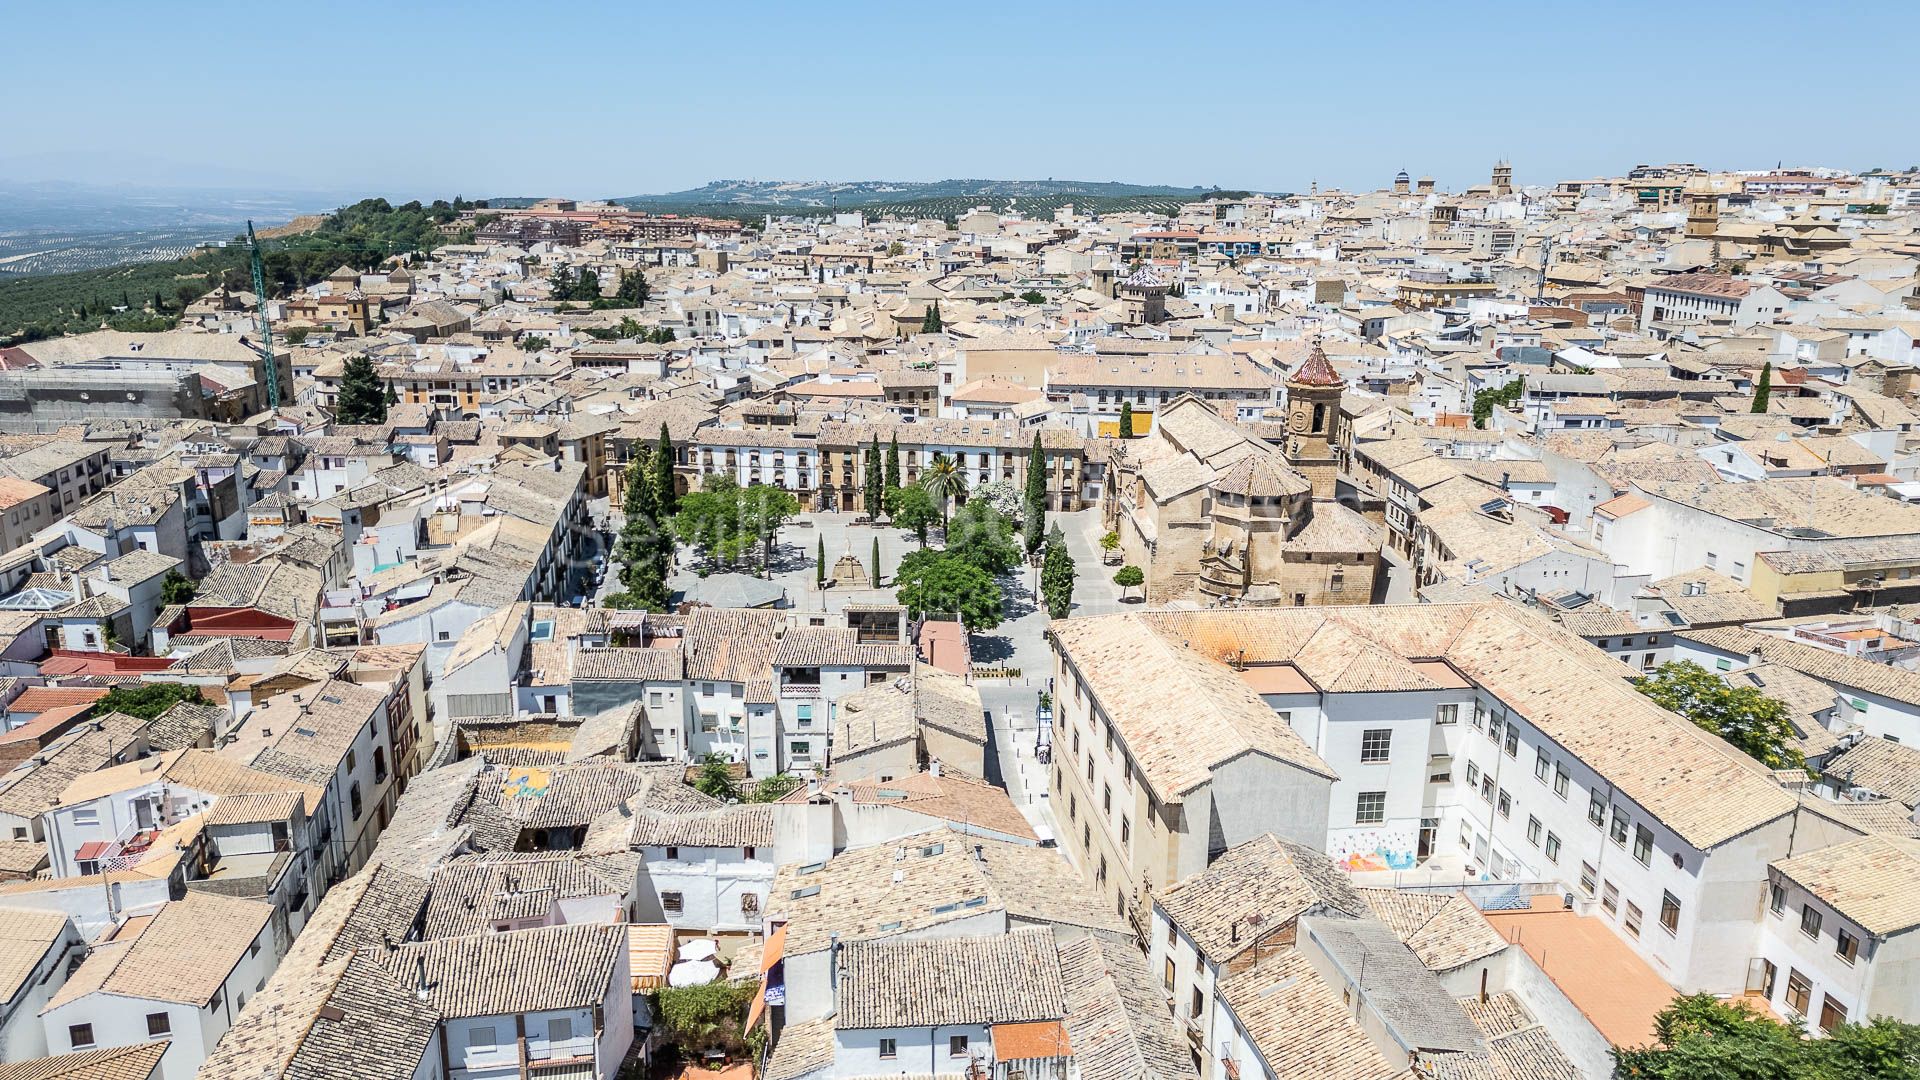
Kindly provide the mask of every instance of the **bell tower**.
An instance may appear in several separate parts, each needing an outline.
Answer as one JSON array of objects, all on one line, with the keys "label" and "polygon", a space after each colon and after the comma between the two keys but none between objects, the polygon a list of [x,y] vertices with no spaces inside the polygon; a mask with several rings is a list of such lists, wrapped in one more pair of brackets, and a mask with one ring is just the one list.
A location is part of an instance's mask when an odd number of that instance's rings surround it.
[{"label": "bell tower", "polygon": [[1504,198],[1512,193],[1512,165],[1508,162],[1503,160],[1496,163],[1492,169],[1491,182],[1491,194],[1496,198]]},{"label": "bell tower", "polygon": [[1315,500],[1331,500],[1335,494],[1342,421],[1340,408],[1344,384],[1316,340],[1306,360],[1286,381],[1287,401],[1287,439],[1284,456],[1289,464],[1311,483]]},{"label": "bell tower", "polygon": [[1696,181],[1689,185],[1686,193],[1687,203],[1687,214],[1685,228],[1685,236],[1690,239],[1712,238],[1717,234],[1720,214],[1719,197],[1710,187]]},{"label": "bell tower", "polygon": [[1154,325],[1166,320],[1165,301],[1170,289],[1168,283],[1156,273],[1151,266],[1144,266],[1120,282],[1119,290],[1126,322],[1136,325]]}]

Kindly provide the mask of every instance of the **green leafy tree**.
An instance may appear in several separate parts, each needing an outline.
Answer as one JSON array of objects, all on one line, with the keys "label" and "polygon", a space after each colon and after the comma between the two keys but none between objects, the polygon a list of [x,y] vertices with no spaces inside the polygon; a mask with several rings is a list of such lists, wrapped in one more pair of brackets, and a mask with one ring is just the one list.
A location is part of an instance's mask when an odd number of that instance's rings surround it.
[{"label": "green leafy tree", "polygon": [[1750,410],[1754,414],[1763,414],[1768,412],[1771,382],[1771,361],[1765,361],[1756,382]]},{"label": "green leafy tree", "polygon": [[1065,618],[1071,613],[1075,566],[1063,532],[1057,522],[1049,530],[1046,540],[1041,573],[1041,590],[1043,603],[1051,618]]},{"label": "green leafy tree", "polygon": [[943,323],[937,299],[929,306],[923,319],[922,333],[940,333],[943,329]]},{"label": "green leafy tree", "polygon": [[1496,406],[1510,407],[1519,401],[1523,388],[1523,380],[1517,378],[1498,388],[1487,388],[1476,392],[1473,404],[1473,423],[1476,428],[1485,428]]},{"label": "green leafy tree", "polygon": [[916,617],[928,614],[955,614],[969,632],[979,632],[998,626],[1003,618],[1003,596],[1000,586],[993,576],[964,559],[946,552],[923,549],[908,554],[897,568],[895,586],[898,599]]},{"label": "green leafy tree", "polygon": [[207,704],[198,685],[175,683],[143,683],[138,685],[112,687],[96,704],[95,713],[117,712],[143,720],[154,719],[178,703]]},{"label": "green leafy tree", "polygon": [[616,291],[617,298],[633,306],[643,306],[650,298],[650,287],[642,270],[621,270]]},{"label": "green leafy tree", "polygon": [[976,497],[966,502],[951,518],[946,531],[945,553],[964,559],[991,575],[1003,574],[1017,565],[1021,557],[1021,551],[1014,538],[1011,521],[982,498]]},{"label": "green leafy tree", "polygon": [[350,358],[345,365],[335,411],[335,418],[338,423],[349,425],[375,425],[384,423],[387,413],[385,387],[369,356],[362,354]]},{"label": "green leafy tree", "polygon": [[780,801],[802,785],[802,780],[787,773],[781,772],[766,777],[759,781],[747,795],[746,801],[756,803],[768,803]]},{"label": "green leafy tree", "polygon": [[1875,1017],[1866,1024],[1844,1024],[1830,1032],[1814,1048],[1826,1067],[1822,1079],[1861,1078],[1865,1080],[1907,1080],[1920,1075],[1920,1026],[1888,1017]]},{"label": "green leafy tree", "polygon": [[670,518],[677,510],[677,496],[674,471],[675,453],[666,423],[663,420],[652,460],[655,496],[662,519]]},{"label": "green leafy tree", "polygon": [[1118,532],[1110,530],[1101,537],[1100,544],[1103,551],[1112,552],[1118,549],[1121,541]]},{"label": "green leafy tree", "polygon": [[742,519],[752,536],[759,544],[762,553],[761,574],[769,573],[773,547],[780,529],[799,512],[799,504],[795,495],[783,489],[768,485],[755,484],[741,491]]},{"label": "green leafy tree", "polygon": [[686,987],[663,987],[654,993],[654,1012],[667,1039],[687,1057],[696,1060],[709,1050],[722,1051],[736,1057],[748,1056],[749,1050],[748,1036],[745,1032],[745,1018],[757,991],[757,981],[733,982],[721,979],[710,983]]},{"label": "green leafy tree", "polygon": [[557,301],[569,301],[575,299],[579,280],[572,266],[563,264],[555,269],[549,276],[550,296]]},{"label": "green leafy tree", "polygon": [[888,257],[897,257],[903,254],[905,250],[904,245],[898,241],[893,241],[887,246],[886,253]]},{"label": "green leafy tree", "polygon": [[1045,537],[1046,499],[1046,464],[1040,436],[1036,431],[1027,465],[1022,524],[1023,528],[1023,541],[1026,552],[1031,555],[1040,549]]},{"label": "green leafy tree", "polygon": [[1133,411],[1131,402],[1122,401],[1118,423],[1118,434],[1120,439],[1130,439],[1134,437]]},{"label": "green leafy tree", "polygon": [[889,490],[900,488],[900,457],[897,433],[893,433],[890,439],[885,461],[884,480],[885,485]]},{"label": "green leafy tree", "polygon": [[741,489],[730,476],[715,474],[707,477],[700,490],[682,497],[673,520],[673,532],[683,541],[695,547],[706,558],[731,565],[758,548],[761,554],[759,572],[766,573],[778,531],[799,511],[798,501],[792,493],[772,486],[755,484]]},{"label": "green leafy tree", "polygon": [[717,753],[709,753],[704,756],[693,785],[696,789],[713,798],[728,802],[740,801],[740,792],[727,758]]},{"label": "green leafy tree", "polygon": [[865,456],[863,465],[864,503],[866,512],[877,519],[885,512],[883,487],[884,475],[880,445],[876,434]]},{"label": "green leafy tree", "polygon": [[197,592],[197,582],[181,574],[178,569],[169,569],[161,581],[161,601],[163,605],[184,604],[193,599]]},{"label": "green leafy tree", "polygon": [[1036,290],[1030,290],[1020,294],[1020,299],[1025,303],[1029,305],[1037,305],[1044,304],[1046,300],[1045,296]]},{"label": "green leafy tree", "polygon": [[525,353],[536,353],[548,349],[551,344],[550,339],[537,335],[526,335],[519,340],[519,348]]},{"label": "green leafy tree", "polygon": [[745,551],[750,541],[743,537],[740,515],[740,489],[731,476],[714,474],[705,478],[699,490],[690,492],[680,498],[677,511],[673,518],[673,530],[680,541],[693,547],[706,559],[731,565]]},{"label": "green leafy tree", "polygon": [[1144,573],[1140,567],[1133,565],[1125,565],[1113,575],[1113,582],[1122,588],[1124,597],[1124,591],[1139,587],[1144,584]]},{"label": "green leafy tree", "polygon": [[950,504],[962,502],[967,498],[968,485],[964,469],[956,459],[947,457],[944,453],[936,451],[930,461],[920,480],[921,485],[940,507],[943,519]]},{"label": "green leafy tree", "polygon": [[1723,738],[1774,770],[1803,767],[1804,757],[1791,743],[1797,737],[1787,718],[1786,708],[1780,701],[1767,697],[1754,686],[1731,686],[1714,673],[1689,660],[1663,663],[1653,674],[1633,679],[1633,685],[1657,704],[1688,719],[1700,727]]},{"label": "green leafy tree", "polygon": [[888,499],[891,521],[894,526],[913,533],[922,548],[926,546],[929,529],[940,519],[940,512],[933,498],[923,486],[914,485],[908,487],[891,489]]},{"label": "green leafy tree", "polygon": [[1735,1001],[1725,1001],[1704,993],[1679,997],[1655,1016],[1655,1041],[1650,1046],[1616,1049],[1616,1077],[1652,1080],[1911,1080],[1920,1074],[1920,1026],[1880,1016],[1865,1024],[1841,1023],[1820,1039],[1808,1038],[1801,1023],[1782,1024]]},{"label": "green leafy tree", "polygon": [[592,303],[602,298],[600,279],[598,273],[589,268],[582,270],[576,279],[573,294],[567,299]]}]

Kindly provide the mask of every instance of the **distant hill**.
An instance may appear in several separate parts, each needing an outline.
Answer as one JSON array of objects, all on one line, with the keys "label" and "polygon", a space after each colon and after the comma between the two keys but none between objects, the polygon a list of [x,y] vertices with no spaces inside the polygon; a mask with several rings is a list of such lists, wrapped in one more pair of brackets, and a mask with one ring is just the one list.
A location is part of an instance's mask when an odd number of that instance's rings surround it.
[{"label": "distant hill", "polygon": [[1174,198],[1193,202],[1218,189],[1078,181],[949,179],[935,182],[857,181],[842,182],[717,180],[695,189],[661,194],[628,196],[614,201],[637,208],[746,206],[797,213],[834,207],[847,210],[932,200],[971,199],[1000,204],[1006,199],[1047,198],[1057,203],[1079,197],[1110,199]]}]

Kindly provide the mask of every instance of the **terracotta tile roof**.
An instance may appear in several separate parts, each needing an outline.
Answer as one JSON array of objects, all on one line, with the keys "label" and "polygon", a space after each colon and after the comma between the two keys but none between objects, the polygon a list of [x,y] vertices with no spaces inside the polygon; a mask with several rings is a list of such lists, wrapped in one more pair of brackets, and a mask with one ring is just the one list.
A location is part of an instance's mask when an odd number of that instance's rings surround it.
[{"label": "terracotta tile roof", "polygon": [[444,1017],[456,1018],[596,1007],[606,999],[627,949],[626,927],[621,924],[580,924],[538,928],[506,933],[467,936],[403,945],[380,958],[389,974],[403,985],[413,985],[417,963],[423,965],[430,1004]]},{"label": "terracotta tile roof", "polygon": [[1363,1030],[1352,1019],[1336,993],[1322,981],[1304,955],[1291,949],[1260,957],[1259,962],[1219,980],[1215,988],[1243,1026],[1256,1051],[1274,1075],[1284,1077],[1311,1077],[1317,1080],[1396,1080],[1406,1071],[1384,1059]]},{"label": "terracotta tile roof", "polygon": [[[1496,600],[1477,604],[1140,612],[1067,620],[1052,627],[1059,649],[1088,684],[1095,701],[1116,726],[1146,779],[1162,798],[1203,782],[1210,764],[1253,748],[1317,763],[1319,759],[1225,661],[1236,656],[1258,665],[1323,655],[1337,662],[1348,650],[1370,645],[1405,661],[1440,659],[1613,783],[1617,792],[1657,818],[1695,848],[1704,851],[1792,811],[1794,800],[1755,761],[1634,691],[1621,676],[1618,663],[1568,631]],[[1177,717],[1163,708],[1169,698],[1186,706]],[[1597,709],[1610,722],[1593,724]]]},{"label": "terracotta tile roof", "polygon": [[0,1064],[0,1080],[145,1080],[158,1075],[160,1060],[171,1044],[168,1039],[152,1042],[98,1049]]},{"label": "terracotta tile roof", "polygon": [[839,787],[858,805],[888,805],[969,828],[975,827],[1001,834],[1037,840],[1028,819],[1012,802],[1005,789],[979,780],[959,775],[949,770],[938,776],[927,773],[918,773],[885,781],[874,778],[856,780]]},{"label": "terracotta tile roof", "polygon": [[47,1005],[48,1011],[97,990],[120,996],[203,1006],[213,999],[274,914],[273,905],[190,890],[186,898],[167,903],[139,935],[120,949],[96,949]]},{"label": "terracotta tile roof", "polygon": [[1774,862],[1771,869],[1801,886],[1873,935],[1883,936],[1920,926],[1920,841],[1882,836],[1870,836]]},{"label": "terracotta tile roof", "polygon": [[48,952],[66,931],[69,925],[68,917],[64,912],[8,907],[0,907],[0,996],[11,1001]]},{"label": "terracotta tile roof", "polygon": [[1163,993],[1138,949],[1129,945],[1117,946],[1095,935],[1083,935],[1059,946],[1058,953],[1068,1012],[1066,1026],[1081,1080],[1138,1080],[1146,1076],[1162,1080],[1190,1080],[1195,1074],[1186,1044],[1165,1007]]},{"label": "terracotta tile roof", "polygon": [[1033,926],[991,936],[917,940],[864,941],[846,945],[841,953],[835,1024],[838,1030],[874,1029],[1060,1020],[1067,1013],[1052,930]]},{"label": "terracotta tile roof", "polygon": [[1267,834],[1230,849],[1205,870],[1172,884],[1156,902],[1209,959],[1221,964],[1252,946],[1256,941],[1303,914],[1322,908],[1357,916],[1367,913],[1367,905],[1329,856]]},{"label": "terracotta tile roof", "polygon": [[38,686],[27,688],[6,707],[8,712],[37,714],[52,709],[93,702],[107,695],[108,689],[92,687]]},{"label": "terracotta tile roof", "polygon": [[1458,893],[1425,893],[1369,888],[1358,890],[1376,918],[1389,927],[1432,970],[1443,973],[1503,951],[1507,944],[1466,897]]},{"label": "terracotta tile roof", "polygon": [[1826,763],[1821,771],[1852,786],[1858,786],[1895,800],[1909,808],[1920,805],[1920,750],[1886,739],[1866,736]]}]

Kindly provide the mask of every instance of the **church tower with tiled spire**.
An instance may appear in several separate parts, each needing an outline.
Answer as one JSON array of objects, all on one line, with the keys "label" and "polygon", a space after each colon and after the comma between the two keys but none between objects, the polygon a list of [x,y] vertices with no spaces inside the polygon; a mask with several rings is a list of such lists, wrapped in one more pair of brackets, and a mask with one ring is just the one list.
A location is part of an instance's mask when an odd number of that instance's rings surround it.
[{"label": "church tower with tiled spire", "polygon": [[1315,500],[1331,500],[1335,495],[1342,421],[1340,405],[1345,382],[1334,369],[1316,339],[1307,358],[1286,381],[1287,438],[1285,456],[1289,464],[1311,482]]}]

